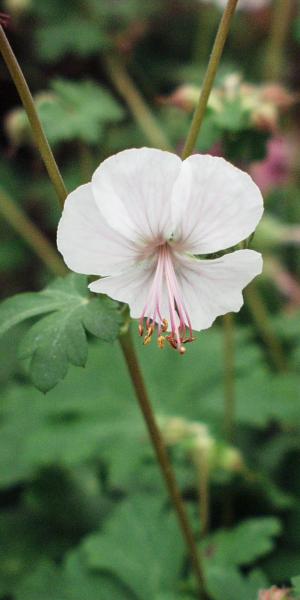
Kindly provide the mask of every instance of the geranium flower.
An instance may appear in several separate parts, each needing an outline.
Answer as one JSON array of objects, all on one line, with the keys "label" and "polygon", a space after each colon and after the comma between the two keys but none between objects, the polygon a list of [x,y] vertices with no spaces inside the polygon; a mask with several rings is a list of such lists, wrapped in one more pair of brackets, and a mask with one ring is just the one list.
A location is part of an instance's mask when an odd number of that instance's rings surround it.
[{"label": "geranium flower", "polygon": [[156,328],[159,347],[163,347],[166,340],[183,354],[184,344],[193,340],[193,329],[198,331],[210,327],[217,316],[232,311],[238,312],[243,303],[242,290],[262,269],[261,254],[248,249],[234,251],[219,258],[201,259],[195,257],[218,252],[232,247],[252,233],[261,217],[263,210],[262,196],[250,177],[221,158],[204,155],[194,155],[183,161],[176,154],[149,148],[124,150],[104,161],[95,172],[90,183],[81,186],[68,195],[58,229],[57,243],[67,265],[77,273],[100,275],[104,277],[88,285],[92,292],[107,294],[114,299],[129,304],[131,316],[139,319],[139,334],[144,335],[144,343],[149,344]]}]

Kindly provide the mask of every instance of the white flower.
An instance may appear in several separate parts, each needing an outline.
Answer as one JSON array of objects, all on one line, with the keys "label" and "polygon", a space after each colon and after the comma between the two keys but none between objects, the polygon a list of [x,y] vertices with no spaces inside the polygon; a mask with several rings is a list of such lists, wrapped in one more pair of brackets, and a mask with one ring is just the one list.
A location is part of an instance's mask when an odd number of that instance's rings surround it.
[{"label": "white flower", "polygon": [[[260,10],[260,9],[264,8],[270,4],[272,0],[238,0],[237,7],[237,9],[242,9],[250,11]],[[203,3],[213,3],[223,9],[226,5],[228,1],[229,0],[199,0]]]},{"label": "white flower", "polygon": [[124,150],[104,161],[95,172],[90,183],[80,186],[68,196],[58,228],[57,243],[67,265],[75,272],[105,276],[89,285],[93,292],[107,294],[114,299],[129,304],[132,318],[139,318],[139,331],[142,336],[146,327],[145,343],[149,343],[156,326],[160,348],[167,339],[171,346],[184,353],[184,343],[193,339],[192,330],[201,330],[210,327],[217,316],[232,311],[238,312],[243,303],[242,290],[262,269],[261,254],[251,250],[238,250],[219,258],[202,260],[193,256],[213,253],[230,248],[246,238],[253,232],[263,213],[262,196],[250,176],[231,165],[223,159],[206,155],[194,155],[183,161],[176,154],[149,148]]}]

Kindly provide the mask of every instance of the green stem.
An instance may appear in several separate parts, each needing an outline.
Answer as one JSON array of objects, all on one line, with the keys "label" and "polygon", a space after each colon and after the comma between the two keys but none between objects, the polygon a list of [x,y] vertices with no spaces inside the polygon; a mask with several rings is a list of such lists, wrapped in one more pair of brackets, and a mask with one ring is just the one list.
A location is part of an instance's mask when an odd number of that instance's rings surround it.
[{"label": "green stem", "polygon": [[245,294],[246,302],[261,337],[265,343],[269,351],[270,357],[275,368],[280,371],[285,371],[287,367],[286,360],[283,350],[269,323],[268,313],[264,304],[257,290],[255,283],[253,282],[247,289]]},{"label": "green stem", "polygon": [[234,335],[235,331],[234,322],[234,317],[232,313],[229,313],[223,316],[224,348],[224,431],[228,442],[233,442],[234,435],[235,413],[235,344]]},{"label": "green stem", "polygon": [[126,69],[121,59],[108,54],[105,58],[105,63],[108,74],[116,89],[126,102],[134,118],[149,141],[155,147],[168,150],[172,150],[170,143],[166,136],[162,131],[151,111],[140,93],[135,86]]},{"label": "green stem", "polygon": [[291,23],[292,10],[294,4],[293,0],[277,0],[273,10],[273,15],[270,32],[266,53],[265,66],[265,78],[269,80],[277,80],[281,78],[283,72],[285,60],[285,44]]},{"label": "green stem", "polygon": [[204,584],[204,576],[198,555],[197,549],[184,506],[168,456],[166,449],[152,410],[145,385],[135,351],[130,332],[129,330],[125,335],[121,336],[120,341],[125,360],[133,382],[138,402],[146,423],[148,430],[161,470],[163,476],[178,517],[182,532],[184,538],[189,552],[197,579],[201,599],[203,594]]},{"label": "green stem", "polygon": [[61,205],[63,205],[67,192],[62,178],[45,134],[39,119],[30,90],[15,56],[8,41],[3,29],[0,24],[0,51],[16,87],[31,125],[34,139],[59,199]]},{"label": "green stem", "polygon": [[199,501],[199,515],[201,527],[201,537],[203,538],[207,535],[209,531],[210,521],[210,492],[209,483],[210,485],[209,476],[209,466],[207,456],[204,456],[202,460],[200,459],[198,467],[198,479]]},{"label": "green stem", "polygon": [[52,273],[58,276],[64,276],[68,270],[52,245],[31,220],[27,216],[20,207],[17,206],[6,193],[0,190],[0,213],[6,220],[21,236],[40,258]]},{"label": "green stem", "polygon": [[203,120],[210,93],[213,85],[217,70],[228,34],[238,0],[228,0],[227,4],[222,16],[215,40],[203,83],[198,104],[195,110],[191,126],[186,141],[182,155],[183,159],[187,158],[193,152]]},{"label": "green stem", "polygon": [[[129,333],[120,337],[120,343],[132,382],[135,389],[138,401],[147,425],[153,446],[157,457],[175,510],[190,553],[199,588],[199,598],[204,597],[204,578],[197,552],[196,546],[183,503],[163,441],[155,420],[154,414],[149,401],[146,388],[131,338]],[[48,173],[62,205],[67,194],[66,189],[45,135],[43,131],[29,90],[25,79],[7,40],[1,27],[0,49],[22,100],[33,130],[33,134],[41,154],[47,167]],[[139,95],[133,94],[133,100],[137,99]],[[152,123],[148,116],[148,126]],[[139,110],[143,107],[143,103],[140,103]],[[130,95],[133,91],[130,87]]]},{"label": "green stem", "polygon": [[82,182],[85,183],[90,181],[94,170],[96,166],[95,164],[93,155],[90,149],[85,143],[80,141],[78,144],[79,157],[81,177]]}]

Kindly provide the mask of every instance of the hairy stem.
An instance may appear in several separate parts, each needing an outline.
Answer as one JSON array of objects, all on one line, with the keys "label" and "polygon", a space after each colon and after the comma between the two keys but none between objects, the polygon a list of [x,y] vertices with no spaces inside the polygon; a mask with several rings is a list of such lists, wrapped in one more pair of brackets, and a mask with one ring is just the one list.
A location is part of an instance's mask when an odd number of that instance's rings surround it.
[{"label": "hairy stem", "polygon": [[50,147],[37,113],[31,93],[21,69],[8,41],[3,29],[0,24],[0,51],[12,78],[24,107],[31,125],[34,139],[59,199],[61,205],[63,205],[67,192],[64,183]]},{"label": "hairy stem", "polygon": [[165,134],[164,134],[148,106],[129,75],[121,59],[112,55],[105,56],[105,63],[108,74],[116,89],[126,102],[135,120],[138,124],[151,144],[155,147],[167,150],[171,150],[171,146]]},{"label": "hairy stem", "polygon": [[174,506],[175,506],[184,539],[187,545],[197,578],[199,589],[201,594],[204,587],[204,577],[198,556],[197,549],[187,516],[176,481],[167,453],[166,449],[152,410],[145,385],[138,362],[130,332],[129,330],[125,335],[121,336],[120,341],[125,360],[133,382],[138,402],[144,417],[151,440],[167,487]]},{"label": "hairy stem", "polygon": [[227,38],[234,13],[238,0],[228,0],[227,4],[222,16],[215,40],[210,58],[204,79],[198,104],[195,110],[190,129],[187,137],[182,155],[185,160],[193,151],[200,131],[209,97],[214,81],[225,43]]},{"label": "hairy stem", "polygon": [[16,232],[18,232],[21,236],[43,262],[52,273],[58,276],[64,276],[67,272],[67,268],[52,245],[39,229],[27,216],[19,206],[2,190],[0,190],[0,213]]},{"label": "hairy stem", "polygon": [[269,80],[276,80],[280,79],[284,68],[285,58],[285,44],[291,23],[292,10],[294,4],[293,0],[277,0],[273,10],[273,15],[270,32],[266,53],[265,66],[265,77]]},{"label": "hairy stem", "polygon": [[224,348],[224,426],[224,432],[228,442],[233,442],[234,436],[235,414],[235,343],[234,336],[235,332],[234,321],[234,317],[232,313],[229,313],[223,316]]},{"label": "hairy stem", "polygon": [[[197,548],[194,540],[185,509],[168,456],[165,449],[162,437],[156,423],[153,411],[150,404],[146,388],[131,338],[129,333],[120,337],[120,343],[128,369],[151,439],[161,469],[188,548],[198,583],[199,591],[199,598],[204,597],[203,587],[204,583],[204,578],[197,552]],[[23,103],[32,127],[33,135],[39,150],[47,168],[49,176],[52,182],[61,204],[64,204],[67,192],[47,139],[41,125],[27,84],[20,67],[12,51],[1,26],[0,49]],[[135,101],[139,98],[138,92],[132,93],[131,87],[129,97]],[[148,115],[148,128],[151,122]],[[163,146],[166,140],[161,139]],[[139,107],[143,107],[143,102]]]},{"label": "hairy stem", "polygon": [[285,371],[287,367],[285,355],[281,346],[269,323],[268,313],[264,304],[258,292],[254,282],[247,288],[245,295],[247,305],[252,315],[252,317],[256,325],[258,332],[265,343],[268,349],[270,357],[275,368],[280,371]]}]

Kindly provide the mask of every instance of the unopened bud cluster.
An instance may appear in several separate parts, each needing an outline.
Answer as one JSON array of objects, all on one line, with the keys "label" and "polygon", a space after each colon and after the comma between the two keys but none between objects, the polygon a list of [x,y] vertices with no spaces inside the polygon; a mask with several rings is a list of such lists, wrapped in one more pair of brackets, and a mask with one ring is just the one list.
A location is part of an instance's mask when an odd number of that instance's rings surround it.
[{"label": "unopened bud cluster", "polygon": [[[279,119],[281,113],[289,109],[296,102],[296,97],[279,84],[268,84],[256,86],[256,85],[244,82],[238,73],[232,73],[224,78],[222,84],[212,90],[208,103],[208,108],[220,116],[227,110],[230,104],[237,106],[245,118],[245,122],[243,126],[252,127],[258,130],[273,132],[277,127]],[[187,112],[191,112],[195,108],[199,98],[200,90],[197,86],[185,84],[177,88],[172,94],[167,97],[160,98],[161,103],[177,107]]]},{"label": "unopened bud cluster", "polygon": [[221,469],[228,472],[238,472],[242,470],[244,466],[243,460],[241,454],[238,449],[219,442],[212,436],[207,425],[199,422],[189,421],[180,417],[164,417],[159,419],[160,424],[164,440],[167,446],[172,446],[179,445],[184,450],[196,467],[200,467],[205,461],[210,471]]}]

